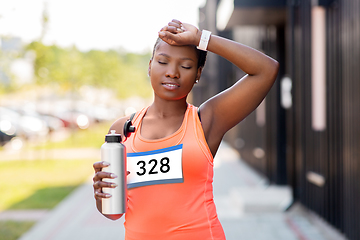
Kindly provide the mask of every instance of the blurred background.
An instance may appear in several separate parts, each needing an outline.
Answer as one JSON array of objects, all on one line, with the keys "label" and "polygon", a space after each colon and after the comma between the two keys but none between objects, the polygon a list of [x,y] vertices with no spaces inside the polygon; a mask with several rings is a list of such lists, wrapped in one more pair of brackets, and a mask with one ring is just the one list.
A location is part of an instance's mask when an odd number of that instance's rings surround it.
[{"label": "blurred background", "polygon": [[[99,149],[110,126],[118,118],[136,111],[149,104],[152,99],[152,90],[146,74],[153,46],[157,38],[158,31],[175,17],[198,26],[198,7],[205,2],[201,0],[187,0],[175,8],[168,1],[162,0],[153,1],[83,0],[72,1],[68,0],[18,0],[12,1],[0,0],[0,192],[0,212],[27,213],[31,210],[36,210],[35,215],[53,208],[71,192],[93,174],[92,163],[100,160]],[[27,221],[16,221],[0,220],[0,239],[17,239],[35,223],[34,218]]]},{"label": "blurred background", "polygon": [[[358,0],[187,0],[179,2],[164,0],[145,1],[89,0],[14,0],[10,1],[0,0],[0,193],[0,211],[39,209],[52,210],[66,196],[91,176],[93,162],[99,160],[99,149],[112,122],[118,118],[138,110],[152,102],[152,92],[147,77],[147,68],[153,46],[160,28],[175,18],[258,49],[279,61],[280,69],[277,80],[270,93],[255,111],[225,136],[225,141],[240,155],[241,159],[272,186],[282,186],[291,189],[291,203],[289,209],[298,206],[317,217],[326,225],[342,234],[342,238],[331,237],[323,238],[299,235],[295,238],[286,237],[273,239],[360,239],[360,93],[360,6]],[[196,106],[235,83],[244,73],[222,58],[210,53],[200,83],[194,87],[190,100]],[[0,220],[0,239],[16,239],[34,225],[35,221],[4,221]],[[233,223],[229,229],[236,229],[242,225]]]},{"label": "blurred background", "polygon": [[[205,19],[199,23],[201,28],[210,29],[218,34],[235,40],[260,50],[279,61],[280,67],[277,81],[263,102],[255,111],[227,134],[225,140],[240,152],[242,159],[269,179],[274,184],[292,187],[294,204],[300,204],[351,239],[360,239],[360,123],[360,70],[359,66],[360,54],[360,6],[358,0],[212,0],[208,0],[199,13]],[[194,100],[197,104],[232,84],[244,74],[225,60],[210,54],[205,70],[201,76],[207,80],[200,82],[194,92]]]}]

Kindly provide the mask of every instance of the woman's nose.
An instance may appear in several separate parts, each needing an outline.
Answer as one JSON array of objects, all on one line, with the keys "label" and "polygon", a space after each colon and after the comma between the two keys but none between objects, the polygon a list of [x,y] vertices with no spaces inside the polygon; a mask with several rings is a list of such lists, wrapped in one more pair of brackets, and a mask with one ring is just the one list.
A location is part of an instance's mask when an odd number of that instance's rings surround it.
[{"label": "woman's nose", "polygon": [[170,64],[166,72],[166,77],[173,78],[179,78],[180,76],[180,74],[177,67],[176,66],[172,66]]}]

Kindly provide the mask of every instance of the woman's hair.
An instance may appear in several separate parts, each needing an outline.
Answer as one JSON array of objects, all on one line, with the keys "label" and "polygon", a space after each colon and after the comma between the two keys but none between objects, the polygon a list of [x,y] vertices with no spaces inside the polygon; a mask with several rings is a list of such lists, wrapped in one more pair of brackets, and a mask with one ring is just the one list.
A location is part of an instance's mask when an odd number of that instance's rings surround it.
[{"label": "woman's hair", "polygon": [[[192,46],[196,52],[198,60],[197,67],[198,68],[202,67],[203,68],[205,64],[207,55],[207,51],[204,51],[197,49],[197,47],[193,45],[188,45],[191,46]],[[161,38],[158,38],[155,43],[153,49],[152,56],[151,60],[153,58],[156,50],[160,42],[162,41]]]}]

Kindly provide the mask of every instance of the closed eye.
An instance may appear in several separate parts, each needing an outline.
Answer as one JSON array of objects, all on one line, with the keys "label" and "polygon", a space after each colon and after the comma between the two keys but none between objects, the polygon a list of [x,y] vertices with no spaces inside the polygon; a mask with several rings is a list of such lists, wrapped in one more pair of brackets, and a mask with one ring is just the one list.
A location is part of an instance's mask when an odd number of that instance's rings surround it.
[{"label": "closed eye", "polygon": [[191,69],[192,67],[181,66],[183,67],[181,68],[187,69]]},{"label": "closed eye", "polygon": [[158,61],[159,64],[166,64],[166,62]]}]

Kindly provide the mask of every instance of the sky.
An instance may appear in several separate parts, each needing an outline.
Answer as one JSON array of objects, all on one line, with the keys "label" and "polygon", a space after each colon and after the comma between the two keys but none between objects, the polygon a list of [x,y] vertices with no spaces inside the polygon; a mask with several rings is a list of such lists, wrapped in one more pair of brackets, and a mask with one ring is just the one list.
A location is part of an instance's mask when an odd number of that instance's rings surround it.
[{"label": "sky", "polygon": [[47,30],[42,42],[46,44],[54,44],[64,47],[75,45],[79,50],[86,51],[92,49],[98,49],[102,50],[123,48],[127,51],[141,53],[150,51],[157,38],[157,32],[170,21],[175,18],[183,22],[190,23],[198,27],[198,8],[204,5],[207,0],[181,0],[177,1],[169,0],[0,0],[0,37],[20,37],[24,43],[27,43],[40,38],[42,30],[42,17],[45,6],[49,17]]}]

